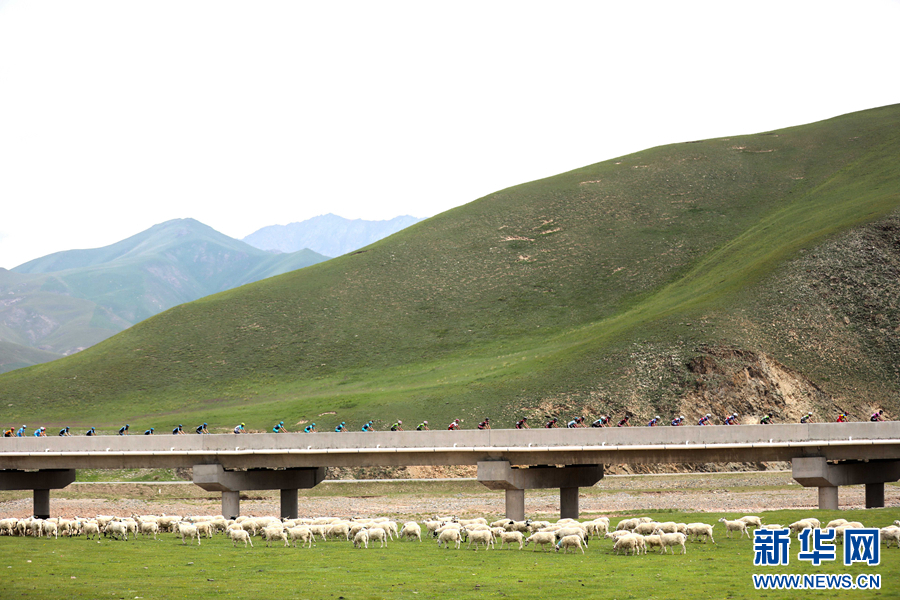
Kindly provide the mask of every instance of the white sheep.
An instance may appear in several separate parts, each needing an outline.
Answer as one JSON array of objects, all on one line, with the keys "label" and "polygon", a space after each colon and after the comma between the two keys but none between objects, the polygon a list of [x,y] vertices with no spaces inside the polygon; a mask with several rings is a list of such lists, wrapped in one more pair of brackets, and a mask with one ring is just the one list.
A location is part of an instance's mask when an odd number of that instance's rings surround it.
[{"label": "white sheep", "polygon": [[503,530],[499,537],[501,541],[500,546],[502,550],[503,543],[507,544],[507,549],[511,548],[513,543],[518,543],[520,551],[522,550],[524,542],[524,535],[518,531],[507,531]]},{"label": "white sheep", "polygon": [[644,553],[646,554],[647,549],[654,547],[660,547],[660,553],[662,553],[663,549],[662,543],[660,535],[662,535],[657,531],[650,535],[643,535],[645,547]]},{"label": "white sheep", "polygon": [[250,547],[253,547],[249,532],[241,528],[233,528],[228,530],[228,534],[232,541],[234,547],[238,541],[243,541],[246,547],[249,542]]},{"label": "white sheep", "polygon": [[533,551],[536,551],[537,547],[541,546],[543,552],[543,546],[550,544],[555,546],[556,540],[557,542],[555,532],[547,531],[542,531],[531,534],[525,541],[524,545],[527,546],[530,542],[535,544]]},{"label": "white sheep", "polygon": [[88,540],[92,539],[92,536],[99,538],[100,534],[99,526],[96,522],[92,521],[85,521],[82,526],[82,530]]},{"label": "white sheep", "polygon": [[140,525],[140,533],[144,536],[148,536],[152,534],[154,539],[158,539],[157,535],[159,531],[159,526],[157,522],[153,521],[142,521]]},{"label": "white sheep", "polygon": [[619,530],[617,531],[609,532],[603,537],[613,539],[614,541],[618,539],[623,536],[632,534],[632,532],[628,530]]},{"label": "white sheep", "polygon": [[660,541],[660,545],[663,553],[667,553],[668,547],[673,546],[680,545],[682,549],[682,554],[686,554],[686,549],[685,544],[687,537],[684,533],[677,532],[673,533],[665,533],[658,530],[657,532]]},{"label": "white sheep", "polygon": [[900,520],[895,520],[893,523],[894,526],[896,526],[900,527]]},{"label": "white sheep", "polygon": [[560,548],[563,548],[563,553],[567,553],[569,548],[578,547],[584,555],[584,549],[582,546],[582,537],[578,535],[569,535],[562,537],[555,546],[555,551],[559,552]]},{"label": "white sheep", "polygon": [[469,519],[459,519],[458,522],[469,530],[469,526],[474,525],[487,525],[488,523],[486,519],[482,517],[477,518]]},{"label": "white sheep", "polygon": [[262,530],[264,539],[265,539],[267,548],[269,546],[269,542],[278,539],[282,540],[285,547],[290,545],[287,534],[283,526],[279,524],[280,525],[266,527]]},{"label": "white sheep", "polygon": [[405,522],[399,533],[399,537],[404,537],[410,539],[418,539],[421,543],[421,527],[415,521]]},{"label": "white sheep", "polygon": [[57,524],[50,520],[45,520],[42,524],[42,535],[43,535],[49,538],[51,535],[56,539],[58,539],[58,531]]},{"label": "white sheep", "polygon": [[184,539],[188,537],[192,539],[196,538],[198,545],[201,545],[199,532],[196,526],[186,522],[181,521],[177,523],[178,533],[182,540],[183,545],[187,543]]},{"label": "white sheep", "polygon": [[640,523],[635,526],[632,531],[637,534],[642,535],[648,535],[652,533],[661,524],[654,522],[646,522]]},{"label": "white sheep", "polygon": [[345,522],[340,522],[334,523],[328,526],[327,533],[329,537],[341,537],[348,541],[350,540],[349,529],[350,531],[350,523],[343,521]]},{"label": "white sheep", "polygon": [[880,532],[881,541],[889,548],[892,541],[894,542],[898,549],[900,549],[900,526],[888,526],[890,527],[881,528]]},{"label": "white sheep", "polygon": [[833,529],[839,526],[844,525],[849,522],[847,520],[842,518],[840,518],[829,521],[825,527],[825,529]]},{"label": "white sheep", "polygon": [[381,548],[385,547],[387,543],[388,533],[383,527],[373,526],[367,530],[368,538],[369,541],[373,541],[377,540],[381,542]]},{"label": "white sheep", "polygon": [[705,523],[688,523],[686,529],[689,540],[692,537],[698,541],[702,537],[708,538],[712,543],[716,543],[713,537],[713,526]]},{"label": "white sheep", "polygon": [[809,519],[802,519],[791,523],[788,527],[793,535],[795,533],[797,534],[804,529],[811,529],[816,528],[813,521]]},{"label": "white sheep", "polygon": [[619,537],[616,541],[613,547],[614,552],[618,554],[620,550],[624,550],[626,556],[630,552],[634,555],[641,553],[645,548],[644,540],[643,536],[636,534],[630,534]]},{"label": "white sheep", "polygon": [[583,527],[577,526],[570,526],[568,527],[564,527],[553,532],[558,540],[569,535],[578,535],[586,547],[588,544],[588,536]]},{"label": "white sheep", "polygon": [[727,520],[726,518],[720,518],[719,521],[723,523],[726,529],[726,537],[731,537],[731,532],[736,531],[740,531],[739,538],[746,534],[748,538],[751,537],[746,522],[740,520],[734,521]]},{"label": "white sheep", "polygon": [[492,529],[497,527],[501,527],[505,529],[505,527],[508,523],[513,522],[509,519],[502,519],[497,521],[496,521],[489,524]]},{"label": "white sheep", "polygon": [[664,522],[660,523],[657,523],[657,527],[652,531],[655,533],[657,529],[662,531],[664,533],[674,533],[678,532],[679,524],[674,522]]},{"label": "white sheep", "polygon": [[761,527],[761,529],[766,530],[777,530],[784,529],[783,525],[777,524],[766,524]]},{"label": "white sheep", "polygon": [[447,528],[438,535],[438,547],[441,547],[442,544],[446,544],[448,550],[451,542],[455,542],[456,548],[459,549],[461,544],[462,536],[465,529]]},{"label": "white sheep", "polygon": [[531,531],[531,526],[532,522],[530,519],[523,521],[514,521],[512,520],[506,525],[503,527],[508,531],[518,531],[524,534]]},{"label": "white sheep", "polygon": [[355,536],[354,534],[353,544],[355,548],[368,548],[368,543],[369,537],[367,529],[363,528],[356,532]]},{"label": "white sheep", "polygon": [[474,543],[476,553],[479,543],[484,543],[486,551],[493,546],[493,535],[489,528],[483,530],[479,529],[474,531],[469,532],[467,549],[469,547]]},{"label": "white sheep", "polygon": [[298,539],[301,543],[301,547],[303,543],[308,543],[308,547],[311,548],[314,540],[314,535],[309,527],[305,526],[297,526],[286,530],[295,548]]},{"label": "white sheep", "polygon": [[104,530],[104,536],[111,537],[118,540],[117,536],[121,536],[123,540],[127,541],[127,527],[124,523],[116,521],[108,522]]},{"label": "white sheep", "polygon": [[640,519],[635,518],[621,520],[617,525],[616,528],[617,531],[626,530],[632,530],[640,523]]},{"label": "white sheep", "polygon": [[743,521],[747,524],[748,528],[752,526],[758,528],[762,528],[762,523],[760,517],[756,516],[748,516],[740,517],[739,521]]},{"label": "white sheep", "polygon": [[200,521],[194,523],[198,530],[198,534],[207,537],[207,539],[212,538],[214,530],[214,527],[211,521]]}]

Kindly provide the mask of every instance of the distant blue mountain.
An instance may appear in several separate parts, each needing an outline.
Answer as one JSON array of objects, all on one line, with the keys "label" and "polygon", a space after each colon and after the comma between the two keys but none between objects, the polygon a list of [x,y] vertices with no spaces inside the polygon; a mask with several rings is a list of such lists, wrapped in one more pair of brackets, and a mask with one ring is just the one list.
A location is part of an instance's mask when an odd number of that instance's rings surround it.
[{"label": "distant blue mountain", "polygon": [[422,220],[408,215],[382,221],[370,221],[359,219],[349,220],[330,213],[303,221],[284,225],[274,225],[265,227],[245,237],[242,241],[258,249],[283,252],[295,252],[305,248],[329,257],[336,257],[361,248],[393,234]]}]

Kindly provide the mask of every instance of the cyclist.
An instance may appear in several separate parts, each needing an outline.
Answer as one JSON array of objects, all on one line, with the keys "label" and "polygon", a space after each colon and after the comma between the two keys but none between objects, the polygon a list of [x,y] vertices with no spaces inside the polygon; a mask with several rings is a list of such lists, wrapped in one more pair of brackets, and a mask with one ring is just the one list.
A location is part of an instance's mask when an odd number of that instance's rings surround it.
[{"label": "cyclist", "polygon": [[16,437],[25,437],[25,430],[27,429],[27,425],[24,425],[19,429],[15,432]]},{"label": "cyclist", "polygon": [[601,415],[599,418],[591,423],[591,427],[595,428],[600,427],[609,427],[610,419],[609,415]]},{"label": "cyclist", "polygon": [[247,433],[245,429],[245,423],[242,422],[234,428],[233,432],[236,434],[240,434]]},{"label": "cyclist", "polygon": [[491,429],[489,421],[489,418],[485,418],[478,426],[478,429],[483,430],[487,429]]},{"label": "cyclist", "polygon": [[278,433],[287,432],[286,428],[284,427],[284,423],[285,422],[281,421],[277,425],[273,427],[273,431],[274,433]]},{"label": "cyclist", "polygon": [[617,423],[617,427],[625,427],[629,426],[629,417],[627,414]]},{"label": "cyclist", "polygon": [[45,434],[46,428],[44,427],[40,427],[33,433],[34,437],[46,437],[46,432]]},{"label": "cyclist", "polygon": [[70,429],[67,425],[65,428],[59,431],[58,436],[70,436],[69,429]]},{"label": "cyclist", "polygon": [[658,415],[652,419],[648,422],[647,426],[649,427],[653,427],[657,426],[661,417]]},{"label": "cyclist", "polygon": [[427,420],[419,424],[416,428],[417,431],[429,430],[428,424]]},{"label": "cyclist", "polygon": [[807,414],[802,417],[801,416],[800,423],[803,424],[812,423],[813,421],[812,413],[808,412]]},{"label": "cyclist", "polygon": [[196,428],[196,433],[199,434],[209,434],[209,432],[207,428],[208,424],[204,422],[204,423]]},{"label": "cyclist", "polygon": [[150,429],[146,430],[145,431],[143,435],[153,435],[153,434],[155,430],[152,426]]},{"label": "cyclist", "polygon": [[576,417],[576,418],[569,421],[566,426],[568,428],[577,428],[582,427],[582,421],[584,420],[583,417]]},{"label": "cyclist", "polygon": [[733,414],[727,416],[724,420],[725,424],[728,425],[736,425],[737,423],[738,414],[737,413],[733,413]]},{"label": "cyclist", "polygon": [[701,417],[698,421],[698,425],[703,426],[712,424],[710,422],[711,415],[712,414],[708,413],[705,416]]},{"label": "cyclist", "polygon": [[554,417],[544,425],[545,428],[556,428],[557,426],[558,419]]},{"label": "cyclist", "polygon": [[872,422],[881,422],[885,421],[883,414],[884,413],[883,409],[880,409],[871,415],[870,420]]},{"label": "cyclist", "polygon": [[347,431],[345,422],[341,422],[335,429],[335,432],[345,432]]},{"label": "cyclist", "polygon": [[178,424],[180,425],[175,428],[172,430],[173,435],[183,435],[184,433],[182,424]]},{"label": "cyclist", "polygon": [[448,427],[448,430],[459,430],[460,428],[460,419],[456,418]]},{"label": "cyclist", "polygon": [[96,436],[95,428],[93,427],[92,427],[86,432],[86,436]]},{"label": "cyclist", "polygon": [[671,426],[682,426],[684,422],[684,416],[679,416],[674,418],[671,422]]},{"label": "cyclist", "polygon": [[398,420],[398,421],[391,425],[390,430],[391,431],[403,431],[402,424],[402,420]]},{"label": "cyclist", "polygon": [[517,429],[528,429],[530,428],[527,423],[527,417],[523,417],[523,418],[517,421],[515,425],[516,430]]},{"label": "cyclist", "polygon": [[305,433],[313,433],[317,431],[316,429],[316,425],[315,423],[311,423],[311,424],[305,427],[304,430]]},{"label": "cyclist", "polygon": [[773,413],[769,412],[769,413],[760,419],[760,424],[771,424],[773,423],[772,418],[773,420]]},{"label": "cyclist", "polygon": [[12,428],[10,428],[3,432],[3,436],[6,437],[13,437],[14,435],[14,428],[10,427]]},{"label": "cyclist", "polygon": [[118,430],[118,435],[127,435],[129,429],[129,425],[127,424],[126,424]]}]

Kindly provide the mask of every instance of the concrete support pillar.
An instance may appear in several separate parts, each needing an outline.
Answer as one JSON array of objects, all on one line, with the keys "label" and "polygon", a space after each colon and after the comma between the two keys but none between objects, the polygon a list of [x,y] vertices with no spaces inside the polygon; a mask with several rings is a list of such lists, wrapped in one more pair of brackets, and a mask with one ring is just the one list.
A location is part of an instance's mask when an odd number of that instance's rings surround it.
[{"label": "concrete support pillar", "polygon": [[884,483],[900,480],[900,461],[890,460],[849,461],[830,465],[825,457],[803,457],[792,459],[792,473],[795,480],[802,485],[808,487],[818,487],[820,509],[836,510],[839,506],[838,497],[838,486],[866,484],[866,508],[884,506]]},{"label": "concrete support pillar", "polygon": [[50,490],[64,488],[76,480],[76,469],[49,469],[36,471],[0,470],[0,490],[33,490],[33,515],[45,519],[50,517]]},{"label": "concrete support pillar", "polygon": [[564,487],[560,489],[560,514],[561,518],[567,518],[578,519],[579,515],[579,487]]},{"label": "concrete support pillar", "polygon": [[298,517],[298,490],[312,488],[325,478],[325,468],[252,469],[245,471],[227,471],[219,464],[202,464],[193,466],[193,480],[195,484],[208,491],[222,491],[222,508],[224,517],[239,516],[239,493],[244,490],[262,490],[277,489],[281,490],[281,505],[282,517],[294,518]]},{"label": "concrete support pillar", "polygon": [[281,519],[294,519],[298,518],[298,489],[280,489],[281,503]]},{"label": "concrete support pillar", "polygon": [[506,518],[518,521],[525,521],[525,491],[522,489],[505,489]]},{"label": "concrete support pillar", "polygon": [[234,519],[240,516],[240,491],[222,491],[222,497],[221,501],[222,507],[222,515],[227,519]]},{"label": "concrete support pillar", "polygon": [[882,508],[885,506],[884,493],[884,482],[877,482],[865,484],[865,504],[866,508]]},{"label": "concrete support pillar", "polygon": [[839,488],[836,486],[820,486],[818,489],[818,501],[820,510],[837,510],[839,507]]},{"label": "concrete support pillar", "polygon": [[50,489],[35,489],[33,492],[33,513],[36,518],[45,519],[50,519]]},{"label": "concrete support pillar", "polygon": [[579,509],[579,488],[593,486],[603,477],[603,465],[569,465],[561,468],[550,466],[539,466],[523,468],[512,467],[507,460],[478,461],[478,481],[490,489],[505,490],[507,518],[515,520],[523,520],[525,516],[524,509],[524,489],[539,489],[560,488],[561,517],[578,518]]}]

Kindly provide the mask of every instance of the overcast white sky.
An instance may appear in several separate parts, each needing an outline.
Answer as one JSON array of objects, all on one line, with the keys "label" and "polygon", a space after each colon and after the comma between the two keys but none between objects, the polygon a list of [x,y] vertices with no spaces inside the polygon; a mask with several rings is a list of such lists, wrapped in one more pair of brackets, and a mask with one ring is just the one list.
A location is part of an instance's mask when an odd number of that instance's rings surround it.
[{"label": "overcast white sky", "polygon": [[0,267],[10,268],[53,251],[104,246],[172,218],[192,217],[239,239],[266,225],[291,223],[329,212],[348,218],[387,219],[404,214],[428,217],[500,189],[661,144],[776,129],[900,102],[896,39],[900,24],[900,1],[663,1],[659,2],[395,1],[43,1],[0,1]]}]

